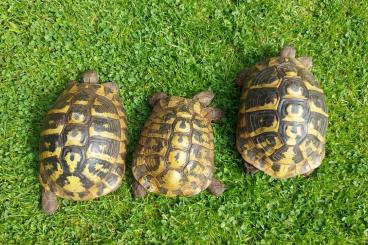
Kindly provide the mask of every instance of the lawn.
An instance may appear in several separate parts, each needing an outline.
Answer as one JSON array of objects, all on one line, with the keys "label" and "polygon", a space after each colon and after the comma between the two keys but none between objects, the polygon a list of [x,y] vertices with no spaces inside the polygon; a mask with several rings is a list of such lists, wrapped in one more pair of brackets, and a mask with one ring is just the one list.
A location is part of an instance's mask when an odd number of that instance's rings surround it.
[{"label": "lawn", "polygon": [[[142,1],[70,1],[7,1],[0,2],[0,244],[71,243],[162,243],[177,244],[181,243],[306,244],[360,244],[368,242],[368,22],[368,1],[311,0],[247,1],[178,0]],[[298,177],[288,180],[277,180],[263,174],[245,175],[242,171],[242,160],[235,147],[235,129],[240,91],[233,83],[238,70],[277,53],[284,44],[294,44],[299,54],[313,57],[314,65],[312,70],[325,92],[329,111],[326,157],[322,165],[310,178]],[[40,210],[40,190],[38,180],[38,139],[44,116],[69,80],[79,78],[82,71],[96,68],[102,80],[110,80],[118,83],[128,116],[129,126],[129,149],[126,179],[116,192],[92,201],[76,202],[59,199],[60,209],[54,216],[46,216]],[[222,197],[214,197],[206,191],[191,198],[166,198],[150,194],[143,200],[134,200],[131,195],[132,176],[130,169],[132,154],[141,129],[150,112],[147,99],[151,93],[161,91],[171,94],[190,97],[203,90],[213,90],[216,94],[213,105],[224,110],[227,116],[214,126],[216,176],[226,184],[227,189]]]}]

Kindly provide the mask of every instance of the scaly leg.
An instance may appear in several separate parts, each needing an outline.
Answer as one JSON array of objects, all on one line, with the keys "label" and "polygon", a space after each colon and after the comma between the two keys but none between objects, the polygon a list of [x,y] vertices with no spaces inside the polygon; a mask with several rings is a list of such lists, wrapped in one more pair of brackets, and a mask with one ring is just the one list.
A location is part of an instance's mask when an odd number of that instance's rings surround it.
[{"label": "scaly leg", "polygon": [[224,192],[225,188],[224,184],[220,181],[214,178],[212,178],[210,185],[208,187],[209,192],[214,195],[217,196],[221,195]]},{"label": "scaly leg", "polygon": [[214,97],[215,96],[213,92],[209,91],[204,91],[202,92],[201,92],[197,94],[193,97],[193,100],[197,100],[204,106],[208,106],[210,104]]},{"label": "scaly leg", "polygon": [[164,99],[168,97],[168,95],[164,93],[160,92],[161,93],[156,93],[152,95],[151,96],[149,99],[149,105],[152,107],[154,107],[155,104],[162,99]]},{"label": "scaly leg", "polygon": [[224,116],[224,112],[221,110],[216,108],[210,107],[206,107],[208,108],[204,108],[204,111],[206,111],[206,116],[210,122],[219,122],[222,117]]},{"label": "scaly leg", "polygon": [[41,202],[43,212],[49,215],[54,214],[58,208],[57,198],[55,194],[50,191],[46,191],[43,187],[42,189],[42,204]]},{"label": "scaly leg", "polygon": [[310,171],[305,173],[304,174],[305,177],[311,177],[311,175],[314,171],[314,169]]},{"label": "scaly leg", "polygon": [[132,188],[133,188],[133,194],[135,198],[144,198],[147,194],[147,190],[136,180],[134,180]]},{"label": "scaly leg", "polygon": [[247,174],[253,174],[259,171],[259,169],[258,169],[249,163],[245,161],[244,162],[244,172]]}]

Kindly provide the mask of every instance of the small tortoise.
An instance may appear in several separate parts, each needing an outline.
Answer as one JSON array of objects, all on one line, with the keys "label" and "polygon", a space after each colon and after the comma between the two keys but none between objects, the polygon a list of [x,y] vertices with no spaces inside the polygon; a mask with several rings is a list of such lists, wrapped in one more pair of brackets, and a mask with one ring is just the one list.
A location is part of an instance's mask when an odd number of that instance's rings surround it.
[{"label": "small tortoise", "polygon": [[57,196],[68,199],[77,200],[90,200],[109,193],[117,189],[121,183],[125,170],[125,160],[127,141],[127,121],[125,112],[119,98],[117,85],[113,83],[98,84],[97,72],[91,71],[84,74],[82,84],[71,80],[52,108],[47,114],[45,125],[41,134],[39,149],[40,169],[39,178],[42,188],[42,208],[45,213],[52,214],[58,209]]},{"label": "small tortoise", "polygon": [[248,69],[243,70],[239,75],[237,81],[238,85],[243,86],[238,117],[237,134],[237,147],[245,162],[245,172],[252,172],[260,170],[276,178],[287,178],[302,174],[307,175],[320,165],[325,155],[325,137],[328,117],[324,94],[318,83],[310,72],[312,61],[310,57],[303,57],[295,58],[295,49],[287,45],[280,51],[280,57],[271,58]]},{"label": "small tortoise", "polygon": [[167,196],[191,196],[196,194],[207,188],[213,195],[220,195],[224,190],[224,185],[214,177],[214,154],[213,131],[211,125],[211,121],[219,121],[224,113],[218,109],[207,107],[215,95],[210,92],[202,92],[189,99],[173,96],[169,96],[163,93],[154,94],[150,99],[150,104],[153,109],[153,111],[146,123],[140,137],[134,156],[132,172],[135,178],[133,185],[134,196],[138,198],[144,197],[148,192],[146,191]]}]

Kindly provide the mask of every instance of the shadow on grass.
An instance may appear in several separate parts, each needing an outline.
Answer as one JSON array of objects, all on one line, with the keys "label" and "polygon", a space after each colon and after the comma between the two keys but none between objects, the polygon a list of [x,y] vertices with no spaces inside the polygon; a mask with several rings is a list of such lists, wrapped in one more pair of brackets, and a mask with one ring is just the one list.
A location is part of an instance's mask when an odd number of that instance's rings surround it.
[{"label": "shadow on grass", "polygon": [[[38,96],[38,99],[31,110],[32,111],[30,123],[30,129],[28,137],[27,142],[30,145],[35,157],[31,163],[32,165],[34,180],[38,182],[39,166],[39,146],[40,134],[42,130],[48,110],[50,110],[58,97],[63,91],[66,85],[70,79],[63,77],[62,80],[66,82],[62,85],[53,88],[52,92],[48,91],[42,90],[43,93]],[[39,208],[41,208],[41,196],[39,194]],[[41,194],[41,185],[39,189]]]},{"label": "shadow on grass", "polygon": [[[226,108],[228,114],[227,116],[227,121],[231,126],[231,133],[229,136],[227,133],[227,140],[238,156],[241,160],[241,157],[236,148],[236,130],[238,117],[239,103],[240,97],[242,92],[242,88],[235,83],[235,81],[239,75],[242,70],[249,68],[253,66],[257,63],[278,55],[278,51],[275,52],[275,48],[271,45],[264,45],[255,49],[251,49],[253,52],[245,54],[243,51],[243,48],[237,47],[233,48],[236,50],[236,58],[238,61],[234,68],[234,72],[226,76],[231,78],[231,81],[227,81],[236,89],[230,95],[230,103],[222,105]],[[243,163],[240,167],[243,172]]]},{"label": "shadow on grass", "polygon": [[239,63],[243,68],[248,68],[254,65],[258,62],[260,62],[272,57],[278,56],[280,47],[275,49],[273,45],[265,45],[257,47],[257,49],[251,49],[254,50],[250,54],[246,55],[244,54],[243,49],[244,48],[236,47],[235,50],[237,50]]},{"label": "shadow on grass", "polygon": [[[234,159],[233,171],[237,171],[245,176],[244,169],[244,165],[243,160],[236,147],[236,132],[238,117],[239,103],[242,92],[242,88],[235,83],[236,80],[240,72],[244,69],[250,68],[257,63],[278,55],[278,49],[271,45],[264,45],[259,47],[247,50],[247,52],[244,52],[243,48],[235,47],[236,52],[235,57],[235,63],[232,68],[232,74],[225,75],[231,80],[226,82],[229,87],[225,94],[218,96],[225,97],[219,99],[221,105],[220,106],[226,110],[226,116],[222,126],[221,124],[222,132],[221,137],[226,145],[225,149],[231,149],[230,154],[234,156],[230,160]],[[247,191],[253,194],[255,190],[254,186],[257,178],[255,174],[248,174],[243,180],[243,189],[247,189]],[[230,180],[228,186],[230,188],[238,188],[238,185],[232,185]],[[228,168],[231,166],[223,166]],[[219,149],[220,152],[223,149]]]},{"label": "shadow on grass", "polygon": [[31,109],[32,113],[31,120],[30,131],[28,139],[28,143],[37,157],[32,162],[32,167],[34,170],[34,176],[38,176],[39,168],[39,160],[38,156],[39,152],[39,146],[40,134],[42,130],[48,110],[50,110],[58,98],[64,90],[66,85],[71,79],[66,78],[63,77],[64,84],[56,87],[51,92],[47,91],[48,92],[42,91],[44,93],[38,96],[38,99],[35,104]]}]

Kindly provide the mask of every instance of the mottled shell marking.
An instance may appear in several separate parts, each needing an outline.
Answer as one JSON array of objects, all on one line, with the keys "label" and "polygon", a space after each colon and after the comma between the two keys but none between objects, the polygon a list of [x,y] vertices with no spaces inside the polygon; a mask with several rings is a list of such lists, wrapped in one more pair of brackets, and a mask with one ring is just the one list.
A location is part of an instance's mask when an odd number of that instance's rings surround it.
[{"label": "mottled shell marking", "polygon": [[151,115],[147,121],[141,134],[140,140],[134,156],[133,165],[133,175],[144,187],[144,182],[148,181],[151,187],[148,191],[168,196],[182,195],[187,196],[195,195],[208,187],[212,178],[214,169],[214,155],[213,134],[210,121],[206,118],[203,110],[203,106],[198,102],[192,100],[179,97],[168,97],[170,98],[160,100],[155,106]]},{"label": "mottled shell marking", "polygon": [[44,128],[41,133],[40,146],[40,181],[44,189],[54,192],[58,196],[69,199],[78,200],[89,200],[106,194],[116,189],[121,183],[125,170],[125,160],[127,140],[127,131],[126,114],[117,95],[107,90],[103,84],[79,84],[75,82],[71,82],[56,102],[52,109],[48,112]]},{"label": "mottled shell marking", "polygon": [[325,153],[325,136],[327,125],[327,111],[325,99],[323,92],[311,74],[297,59],[276,57],[270,59],[250,81],[246,81],[242,93],[238,118],[237,135],[237,147],[245,161],[272,176],[278,178],[287,178],[306,173],[311,171],[320,165]]}]

